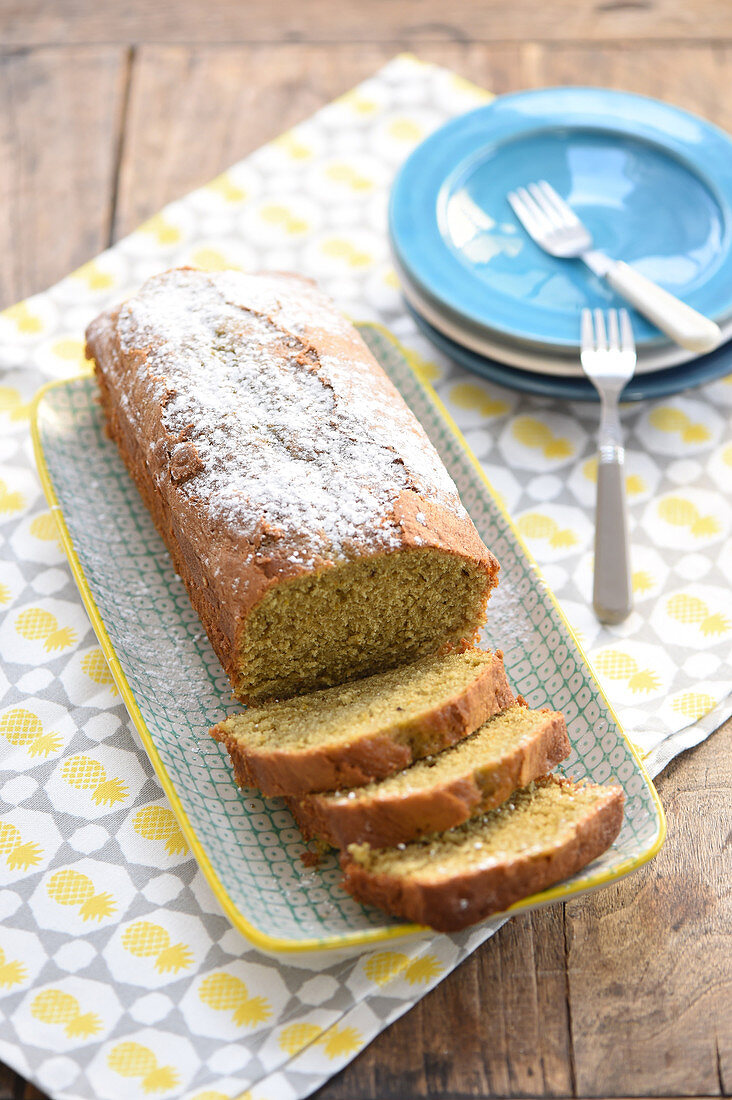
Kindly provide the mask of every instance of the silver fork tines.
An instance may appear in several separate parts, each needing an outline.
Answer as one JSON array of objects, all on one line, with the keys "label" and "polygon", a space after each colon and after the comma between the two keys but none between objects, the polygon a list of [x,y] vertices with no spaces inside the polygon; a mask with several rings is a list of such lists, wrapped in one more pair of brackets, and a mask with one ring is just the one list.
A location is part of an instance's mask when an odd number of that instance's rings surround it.
[{"label": "silver fork tines", "polygon": [[512,190],[507,197],[512,209],[528,234],[541,248],[556,258],[581,260],[596,276],[606,279],[613,290],[634,306],[681,346],[697,353],[707,352],[718,346],[722,339],[722,332],[717,324],[648,279],[638,271],[621,261],[614,260],[594,245],[591,233],[570,206],[545,179]]},{"label": "silver fork tines", "polygon": [[593,311],[584,309],[581,320],[581,361],[584,372],[596,388],[601,400],[598,458],[593,605],[600,621],[615,624],[625,619],[632,609],[632,593],[624,471],[624,451],[618,407],[619,398],[623,389],[634,373],[636,362],[636,351],[630,319],[626,310]]},{"label": "silver fork tines", "polygon": [[622,389],[632,377],[636,367],[636,349],[628,310],[608,310],[606,314],[600,309],[583,309],[581,320],[581,362],[585,375],[593,382],[603,402],[617,387],[616,402]]},{"label": "silver fork tines", "polygon": [[529,234],[549,253],[561,258],[570,258],[592,248],[592,237],[572,209],[544,179],[525,187],[520,187],[508,194],[509,203]]}]

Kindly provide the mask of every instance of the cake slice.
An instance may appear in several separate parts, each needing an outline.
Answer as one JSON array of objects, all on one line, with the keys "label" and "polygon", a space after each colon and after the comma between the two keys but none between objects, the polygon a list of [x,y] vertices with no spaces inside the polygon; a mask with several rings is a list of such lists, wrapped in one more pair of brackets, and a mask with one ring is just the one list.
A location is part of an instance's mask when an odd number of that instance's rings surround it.
[{"label": "cake slice", "polygon": [[291,810],[306,837],[316,837],[340,848],[367,840],[373,847],[385,847],[412,840],[419,836],[452,828],[481,812],[498,806],[515,790],[546,774],[569,755],[570,747],[563,715],[549,710],[532,710],[518,703],[490,719],[475,732],[438,755],[420,759],[405,770],[365,786],[289,800]]},{"label": "cake slice", "polygon": [[515,902],[571,876],[606,850],[616,837],[622,824],[624,796],[620,788],[578,783],[550,775],[516,792],[506,804],[444,833],[432,835],[403,846],[375,849],[368,844],[352,845],[341,855],[345,889],[362,903],[374,905],[391,913],[445,932],[459,930],[507,908]]},{"label": "cake slice", "polygon": [[245,713],[228,718],[211,729],[212,736],[226,745],[231,757],[236,781],[243,787],[257,787],[267,795],[299,795],[311,792],[361,786],[406,768],[415,760],[439,752],[476,730],[490,717],[515,702],[505,674],[502,654],[471,648],[463,652],[427,658],[406,667],[295,698],[248,709]]}]

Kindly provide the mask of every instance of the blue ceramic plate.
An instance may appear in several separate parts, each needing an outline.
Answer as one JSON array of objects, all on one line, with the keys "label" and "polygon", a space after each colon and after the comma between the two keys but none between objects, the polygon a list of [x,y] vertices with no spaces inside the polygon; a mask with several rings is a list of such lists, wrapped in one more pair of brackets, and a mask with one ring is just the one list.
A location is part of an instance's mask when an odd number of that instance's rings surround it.
[{"label": "blue ceramic plate", "polygon": [[[389,219],[391,242],[398,262],[418,287],[467,321],[505,338],[540,347],[568,348],[578,345],[579,313],[584,306],[606,307],[622,304],[612,290],[577,261],[555,260],[536,246],[519,225],[506,199],[508,190],[545,177],[565,197],[593,233],[596,246],[625,261],[716,321],[726,320],[732,313],[732,139],[709,123],[667,104],[625,93],[592,88],[560,88],[511,94],[449,122],[421,144],[404,164],[392,191]],[[635,313],[632,321],[639,346],[668,342],[655,327]]]},{"label": "blue ceramic plate", "polygon": [[[434,328],[405,300],[405,305],[425,335],[440,351],[466,369],[507,388],[537,395],[568,400],[595,401],[599,398],[594,388],[586,379],[556,376],[518,369],[480,355],[452,340]],[[642,375],[636,375],[625,388],[621,398],[623,402],[660,398],[723,377],[732,372],[732,341],[706,355],[686,364]]]}]

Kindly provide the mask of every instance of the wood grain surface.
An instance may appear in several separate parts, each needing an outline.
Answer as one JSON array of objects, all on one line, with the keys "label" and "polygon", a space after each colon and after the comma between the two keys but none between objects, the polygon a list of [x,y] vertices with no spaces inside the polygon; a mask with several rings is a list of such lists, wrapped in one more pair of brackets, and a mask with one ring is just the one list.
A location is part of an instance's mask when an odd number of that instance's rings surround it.
[{"label": "wood grain surface", "polygon": [[[289,0],[164,0],[115,4],[93,0],[0,0],[0,307],[50,285],[170,201],[186,193],[360,80],[402,49],[443,64],[497,92],[551,84],[601,84],[653,95],[690,108],[732,131],[732,0],[492,0],[439,4],[434,0],[317,0],[296,5]],[[668,818],[669,841],[652,864],[608,890],[513,920],[320,1091],[320,1100],[505,1097],[719,1097],[732,1091],[730,789],[732,785],[732,722],[706,742],[675,760],[657,782]],[[0,1100],[37,1100],[42,1094],[0,1066]]]},{"label": "wood grain surface", "polygon": [[449,5],[435,0],[301,0],[300,4],[289,0],[166,0],[125,0],[124,4],[107,0],[3,0],[3,41],[8,45],[35,46],[53,44],[153,42],[179,42],[207,44],[238,42],[379,42],[392,45],[408,38],[424,41],[523,41],[527,38],[555,41],[650,39],[715,41],[732,33],[732,8],[726,0],[483,0],[453,0]]}]

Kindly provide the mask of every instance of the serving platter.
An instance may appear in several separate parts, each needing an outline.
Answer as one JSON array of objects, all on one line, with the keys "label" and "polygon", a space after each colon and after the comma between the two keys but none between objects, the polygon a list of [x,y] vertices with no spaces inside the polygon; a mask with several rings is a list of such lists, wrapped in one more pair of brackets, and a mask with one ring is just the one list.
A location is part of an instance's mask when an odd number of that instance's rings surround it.
[{"label": "serving platter", "polygon": [[[72,570],[116,684],[189,844],[218,901],[233,925],[261,950],[272,953],[348,951],[418,933],[419,929],[357,904],[342,890],[336,856],[326,857],[315,870],[301,861],[306,847],[284,802],[237,789],[225,750],[208,736],[209,726],[234,709],[228,683],[150,517],[114,446],[106,436],[93,378],[85,375],[46,386],[37,396],[32,420],[37,463],[48,500],[56,515]],[[636,753],[622,731],[566,621],[509,518],[436,394],[411,369],[408,352],[380,325],[359,325],[362,336],[426,429],[455,482],[481,536],[502,563],[501,584],[491,600],[483,644],[503,650],[509,679],[531,706],[551,705],[566,714],[573,752],[562,769],[567,775],[603,782],[615,777],[626,793],[625,825],[611,849],[572,879],[517,903],[509,912],[518,912],[606,885],[644,864],[662,845],[666,825],[658,797]]]}]

